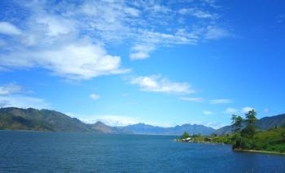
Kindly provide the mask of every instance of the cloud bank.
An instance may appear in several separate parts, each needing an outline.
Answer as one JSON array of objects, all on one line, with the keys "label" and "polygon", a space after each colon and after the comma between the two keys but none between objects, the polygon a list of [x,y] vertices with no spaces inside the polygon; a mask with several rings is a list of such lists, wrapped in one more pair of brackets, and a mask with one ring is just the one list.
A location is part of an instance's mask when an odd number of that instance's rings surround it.
[{"label": "cloud bank", "polygon": [[146,91],[152,92],[156,92],[172,94],[188,94],[193,93],[195,92],[188,83],[184,83],[174,82],[171,81],[166,78],[162,78],[162,77],[158,75],[154,75],[152,76],[145,76],[133,78],[130,82],[131,84],[135,84],[139,86],[141,90]]},{"label": "cloud bank", "polygon": [[[31,1],[24,3],[21,1],[12,1],[4,5],[9,6],[9,3],[16,3],[15,9],[5,8],[5,15],[0,23],[0,45],[2,45],[0,52],[0,70],[24,68],[43,68],[48,70],[53,74],[65,78],[75,80],[85,80],[104,75],[111,75],[131,72],[129,68],[123,68],[122,57],[110,54],[106,47],[113,44],[127,46],[130,60],[146,59],[150,57],[150,53],[161,47],[185,44],[193,45],[206,40],[217,39],[223,38],[229,35],[227,29],[219,23],[220,18],[214,1],[209,2],[207,1],[196,2],[195,8],[184,8],[184,6],[194,6],[192,1],[181,3],[182,2],[164,1],[166,2],[137,0],[133,1],[102,1],[104,0],[92,1],[85,0],[79,1]],[[17,10],[21,16],[15,16],[12,10]]]}]

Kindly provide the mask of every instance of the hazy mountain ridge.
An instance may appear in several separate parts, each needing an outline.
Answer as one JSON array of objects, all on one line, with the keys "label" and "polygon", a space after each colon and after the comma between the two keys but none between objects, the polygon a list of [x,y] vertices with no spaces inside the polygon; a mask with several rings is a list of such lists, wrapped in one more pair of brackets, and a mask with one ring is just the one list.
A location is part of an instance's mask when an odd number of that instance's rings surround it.
[{"label": "hazy mountain ridge", "polygon": [[[210,127],[195,124],[193,125],[190,124],[178,125],[174,127],[162,127],[149,125],[142,123],[127,126],[119,127],[112,127],[105,124],[99,121],[93,124],[87,124],[83,122],[76,118],[72,118],[62,113],[53,110],[49,110],[45,109],[39,110],[31,108],[26,109],[10,107],[11,108],[0,108],[0,130],[25,130],[44,131],[67,132],[90,132],[108,134],[139,134],[162,135],[180,135],[185,131],[191,134],[209,135],[213,133],[220,134],[224,134],[231,133],[231,126],[226,126],[216,130]],[[267,130],[276,127],[285,126],[285,114],[281,114],[276,116],[260,118],[257,123],[258,128],[262,130]]]},{"label": "hazy mountain ridge", "polygon": [[192,134],[210,135],[210,134],[214,132],[214,129],[210,127],[207,127],[202,125],[198,125],[194,124],[194,125],[189,124],[185,124],[180,126],[170,127],[165,127],[153,126],[141,123],[138,124],[130,125],[123,128],[124,130],[134,132],[132,133],[139,134],[146,134],[165,135],[181,135],[182,133],[186,131]]},{"label": "hazy mountain ridge", "polygon": [[149,125],[141,123],[127,126],[119,127],[112,127],[105,124],[99,121],[93,124],[87,124],[82,122],[78,119],[70,117],[62,113],[52,110],[47,110],[45,109],[39,110],[31,108],[26,109],[11,107],[9,108],[0,108],[0,129],[5,130],[25,130],[44,131],[67,132],[91,132],[109,134],[140,134],[163,135],[179,135],[186,131],[192,134],[199,134],[206,135],[212,133],[215,129],[201,125],[197,125],[185,124],[180,126],[170,127],[161,127]]},{"label": "hazy mountain ridge", "polygon": [[[263,130],[268,130],[277,127],[284,127],[285,125],[285,112],[284,114],[274,115],[276,116],[266,117],[262,118],[257,121],[257,125],[258,129]],[[219,134],[227,134],[232,132],[232,128],[229,124],[229,126],[225,126],[221,128],[216,130],[214,133]]]},{"label": "hazy mountain ridge", "polygon": [[6,129],[25,130],[29,130],[52,131],[59,131],[66,132],[64,131],[79,132],[86,132],[91,131],[85,124],[76,118],[72,118],[62,113],[51,110],[47,110],[45,109],[39,110],[31,108],[26,109],[16,108],[0,108],[0,129]]}]

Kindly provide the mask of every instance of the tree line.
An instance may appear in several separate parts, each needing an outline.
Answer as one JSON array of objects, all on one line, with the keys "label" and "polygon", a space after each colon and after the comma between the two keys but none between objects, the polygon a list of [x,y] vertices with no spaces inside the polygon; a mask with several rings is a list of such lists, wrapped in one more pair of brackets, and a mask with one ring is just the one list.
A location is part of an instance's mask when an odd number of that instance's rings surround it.
[{"label": "tree line", "polygon": [[258,119],[256,117],[257,113],[252,109],[247,113],[245,115],[245,119],[240,116],[234,114],[233,116],[232,114],[232,129],[234,134],[233,135],[233,149],[253,149],[254,147],[254,142],[253,137],[256,133],[257,131],[257,127],[256,123]]},{"label": "tree line", "polygon": [[277,127],[276,125],[274,128],[267,130],[262,130],[258,129],[257,124],[258,119],[256,118],[257,114],[255,110],[251,110],[246,113],[244,118],[238,115],[233,114],[231,118],[232,122],[231,126],[232,130],[232,133],[223,135],[212,134],[211,136],[191,135],[187,132],[184,132],[181,137],[176,140],[182,142],[209,142],[231,144],[234,151],[247,150],[258,150],[264,152],[285,153],[285,126]]}]

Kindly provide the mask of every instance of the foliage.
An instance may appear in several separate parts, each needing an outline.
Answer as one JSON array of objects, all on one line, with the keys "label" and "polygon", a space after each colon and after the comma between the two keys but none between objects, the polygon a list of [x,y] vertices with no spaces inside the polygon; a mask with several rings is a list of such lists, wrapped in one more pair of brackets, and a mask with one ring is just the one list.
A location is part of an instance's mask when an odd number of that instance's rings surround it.
[{"label": "foliage", "polygon": [[[244,121],[242,117],[235,115],[232,116],[232,124],[233,132],[232,134],[222,135],[213,134],[207,137],[199,135],[187,136],[189,135],[186,131],[182,136],[185,138],[191,137],[193,142],[213,142],[218,143],[231,144],[234,150],[259,150],[263,151],[276,152],[285,153],[285,127],[276,127],[266,131],[258,131],[255,123],[257,122],[256,113],[253,109],[244,115],[246,116]],[[242,129],[243,124],[246,126]]]},{"label": "foliage", "polygon": [[[266,131],[259,131],[258,133],[256,123],[257,122],[256,113],[254,110],[250,110],[246,115],[245,113],[245,120],[242,121],[247,125],[240,131],[238,130],[234,130],[235,133],[232,135],[233,149],[248,150],[262,150],[266,151],[285,152],[285,128],[280,128],[274,127],[276,128]],[[238,129],[236,126],[241,127],[237,119],[238,116],[234,115],[233,114],[232,119],[233,121],[232,126],[234,129]]]},{"label": "foliage", "polygon": [[233,115],[232,116],[232,124],[233,132],[240,132],[242,128],[242,124],[244,120],[243,119],[241,116]]},{"label": "foliage", "polygon": [[256,132],[257,127],[256,124],[257,119],[256,116],[256,112],[254,110],[250,110],[246,115],[245,123],[247,124],[245,128],[241,131],[241,135],[246,138],[249,139],[253,137]]},{"label": "foliage", "polygon": [[254,149],[261,150],[272,151],[285,152],[285,128],[283,127],[279,128],[261,132],[259,132],[253,137],[254,143]]},{"label": "foliage", "polygon": [[[232,138],[233,144],[233,149],[253,149],[254,147],[253,137],[256,133],[257,128],[256,123],[257,122],[256,113],[254,110],[250,110],[249,112],[245,114],[245,119],[243,120],[242,117],[235,115],[232,116],[232,122],[233,120],[232,127],[234,132],[235,132]],[[245,128],[241,130],[243,121],[246,124]]]},{"label": "foliage", "polygon": [[214,136],[212,142],[218,143],[229,144],[233,144],[232,137],[232,135],[226,134],[228,135]]},{"label": "foliage", "polygon": [[181,139],[185,139],[190,137],[189,133],[188,132],[184,132],[180,138]]}]

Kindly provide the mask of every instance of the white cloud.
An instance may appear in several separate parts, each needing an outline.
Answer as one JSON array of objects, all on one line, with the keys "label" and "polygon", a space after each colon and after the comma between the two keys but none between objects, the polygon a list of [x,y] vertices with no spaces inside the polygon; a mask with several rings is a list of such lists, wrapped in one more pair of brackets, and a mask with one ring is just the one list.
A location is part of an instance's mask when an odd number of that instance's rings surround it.
[{"label": "white cloud", "polygon": [[208,26],[206,30],[205,37],[205,39],[211,40],[218,39],[222,38],[227,37],[230,35],[228,31],[222,28],[214,26]]},{"label": "white cloud", "polygon": [[218,18],[218,15],[216,14],[212,14],[206,11],[200,9],[194,8],[183,8],[178,11],[178,12],[183,15],[189,14],[195,17],[203,19],[214,19]]},{"label": "white cloud", "polygon": [[203,124],[203,125],[214,128],[214,129],[218,129],[227,125],[229,124],[225,124],[218,122],[205,122],[201,124]]},{"label": "white cloud", "polygon": [[195,92],[188,83],[181,83],[169,81],[168,79],[164,78],[161,77],[157,75],[152,75],[154,76],[148,76],[138,77],[131,80],[131,84],[135,84],[139,85],[140,89],[144,91],[157,92],[165,93],[182,94],[188,94],[193,93]]},{"label": "white cloud", "polygon": [[98,45],[86,44],[70,44],[62,47],[49,49],[50,50],[40,50],[33,52],[29,52],[15,53],[9,56],[15,57],[9,59],[9,57],[5,56],[0,57],[0,61],[3,65],[7,65],[17,67],[36,67],[40,65],[42,67],[50,70],[53,74],[67,78],[77,80],[88,79],[102,75],[118,74],[125,73],[129,72],[129,69],[120,69],[121,61],[120,57],[108,55],[104,49]]},{"label": "white cloud", "polygon": [[238,112],[238,110],[234,108],[225,108],[227,109],[223,112],[229,114],[234,114]]},{"label": "white cloud", "polygon": [[32,97],[20,95],[10,95],[8,96],[0,96],[0,107],[11,107],[28,108],[34,108],[41,109],[46,108],[44,109],[51,108],[51,107],[52,106],[43,99]]},{"label": "white cloud", "polygon": [[29,107],[41,109],[44,108],[49,108],[51,107],[49,103],[47,103],[44,99],[28,96],[24,94],[29,93],[31,92],[24,91],[22,87],[19,85],[13,83],[5,85],[1,86],[0,87],[0,107],[12,107],[29,108]]},{"label": "white cloud", "polygon": [[247,106],[248,107],[244,107],[240,109],[230,108],[226,108],[226,111],[225,109],[224,113],[229,114],[245,114],[249,112],[251,110],[255,108],[251,107]]},{"label": "white cloud", "polygon": [[7,95],[16,94],[22,92],[22,87],[13,83],[10,84],[1,86],[0,87],[0,96],[3,95]]},{"label": "white cloud", "polygon": [[58,75],[63,76],[74,79],[89,79],[96,76],[112,74],[117,74],[129,72],[129,70],[125,69],[120,69],[120,65],[121,61],[120,57],[108,55],[106,51],[101,47],[97,45],[92,45],[68,45],[58,50],[49,51],[43,52],[42,56],[45,57],[41,61],[45,67],[51,70]]},{"label": "white cloud", "polygon": [[[0,33],[11,35],[11,39],[0,41],[0,45],[5,45],[5,51],[0,52],[0,69],[31,68],[35,67],[48,69],[54,74],[65,78],[81,80],[88,79],[103,75],[108,75],[124,73],[130,70],[121,68],[121,58],[116,55],[110,55],[103,45],[122,44],[128,46],[127,49],[130,50],[130,59],[144,59],[148,58],[150,53],[160,47],[165,47],[171,45],[183,44],[194,45],[206,39],[216,39],[224,37],[228,35],[228,31],[217,24],[219,18],[209,12],[202,9],[196,9],[188,14],[180,14],[176,12],[180,9],[173,8],[173,4],[169,3],[161,3],[158,1],[93,1],[84,0],[76,3],[63,1],[57,2],[44,1],[35,1],[28,3],[18,3],[19,9],[19,13],[23,13],[27,17],[23,18],[15,18],[20,21],[22,31],[11,23],[5,22],[0,22]],[[178,17],[191,19],[195,18],[190,26],[178,22],[177,17],[174,13],[177,13]],[[190,1],[186,5],[192,6],[194,2]],[[203,22],[205,18],[208,22]],[[208,27],[208,23],[213,24]]]},{"label": "white cloud", "polygon": [[21,34],[21,30],[14,25],[8,22],[2,21],[0,21],[0,34],[3,33],[1,34],[14,35],[19,35]]},{"label": "white cloud", "polygon": [[90,94],[89,96],[92,100],[96,100],[100,98],[100,96],[96,94]]},{"label": "white cloud", "polygon": [[208,115],[210,115],[214,113],[211,111],[203,111],[203,114]]},{"label": "white cloud", "polygon": [[106,124],[106,125],[113,126],[123,126],[135,124],[139,123],[139,121],[135,118],[126,116],[112,115],[95,115],[93,116],[80,116],[83,118],[78,118],[81,120],[86,123],[91,123],[89,124],[96,123],[98,121],[100,121]]},{"label": "white cloud", "polygon": [[241,110],[242,114],[243,112],[244,114],[250,112],[248,111],[255,109],[252,107],[247,106],[247,107],[242,108]]},{"label": "white cloud", "polygon": [[231,100],[227,99],[214,99],[209,101],[211,102],[209,103],[214,104],[227,104],[233,102]]},{"label": "white cloud", "polygon": [[51,16],[41,16],[36,19],[37,22],[44,27],[48,28],[47,29],[47,33],[45,33],[49,36],[56,36],[62,34],[68,34],[73,30],[75,30],[76,23],[75,25],[74,21],[62,18],[63,17]]},{"label": "white cloud", "polygon": [[205,100],[203,98],[197,97],[180,97],[179,100],[187,101],[194,102],[202,102]]},{"label": "white cloud", "polygon": [[134,60],[139,59],[144,59],[149,58],[149,53],[154,50],[154,47],[149,45],[137,45],[132,48],[132,53],[130,55],[130,59]]}]

